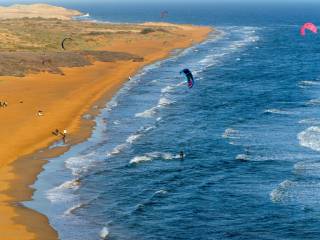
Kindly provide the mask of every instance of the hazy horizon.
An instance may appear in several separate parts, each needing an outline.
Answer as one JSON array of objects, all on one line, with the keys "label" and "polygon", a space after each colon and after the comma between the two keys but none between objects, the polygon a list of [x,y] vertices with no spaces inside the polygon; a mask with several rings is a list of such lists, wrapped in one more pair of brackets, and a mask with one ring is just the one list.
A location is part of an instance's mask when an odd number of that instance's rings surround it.
[{"label": "hazy horizon", "polygon": [[38,0],[5,0],[0,3],[0,5],[17,4],[26,3],[24,4],[31,3],[49,3],[60,4],[58,3],[64,4],[73,3],[71,4],[78,3],[83,4],[83,3],[87,4],[94,3],[106,3],[104,4],[113,3],[145,3],[150,4],[154,3],[158,4],[161,3],[166,4],[171,3],[169,4],[182,3],[194,3],[201,4],[205,3],[220,4],[229,4],[233,3],[240,4],[252,4],[256,5],[263,4],[295,4],[299,3],[304,4],[308,3],[313,4],[320,4],[320,2],[316,0],[173,0],[175,1],[169,0],[154,0],[150,1],[146,0],[92,0],[94,1],[86,0],[42,0],[44,1]]}]

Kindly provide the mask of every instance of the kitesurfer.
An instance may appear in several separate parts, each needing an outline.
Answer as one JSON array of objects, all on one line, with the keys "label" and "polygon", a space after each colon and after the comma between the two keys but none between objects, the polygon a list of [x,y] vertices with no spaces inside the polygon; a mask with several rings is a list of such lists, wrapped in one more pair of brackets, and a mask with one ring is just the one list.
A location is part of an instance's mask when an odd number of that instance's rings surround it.
[{"label": "kitesurfer", "polygon": [[64,144],[66,143],[66,139],[67,131],[65,128],[62,133],[61,131],[60,134],[62,135],[62,139]]},{"label": "kitesurfer", "polygon": [[180,154],[180,159],[183,160],[184,158],[184,152],[182,151],[181,150],[179,156]]}]

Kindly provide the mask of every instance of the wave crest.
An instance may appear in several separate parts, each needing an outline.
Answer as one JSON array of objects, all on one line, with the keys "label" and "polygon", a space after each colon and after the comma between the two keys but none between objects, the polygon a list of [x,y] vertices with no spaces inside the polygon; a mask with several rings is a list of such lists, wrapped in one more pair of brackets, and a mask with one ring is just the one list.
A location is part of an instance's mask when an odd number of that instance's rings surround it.
[{"label": "wave crest", "polygon": [[146,153],[145,155],[135,156],[135,157],[131,159],[130,164],[137,164],[142,162],[151,161],[158,158],[159,159],[169,160],[181,158],[180,157],[178,154],[175,155],[171,153],[163,152],[152,152],[150,153]]},{"label": "wave crest", "polygon": [[294,187],[294,182],[293,182],[289,180],[286,180],[282,182],[270,193],[270,198],[272,202],[281,202],[285,200],[285,199],[289,197],[289,190],[293,185]]},{"label": "wave crest", "polygon": [[298,134],[298,137],[300,145],[311,149],[316,151],[320,151],[320,128],[318,127],[313,126],[311,127],[310,127],[304,131]]}]

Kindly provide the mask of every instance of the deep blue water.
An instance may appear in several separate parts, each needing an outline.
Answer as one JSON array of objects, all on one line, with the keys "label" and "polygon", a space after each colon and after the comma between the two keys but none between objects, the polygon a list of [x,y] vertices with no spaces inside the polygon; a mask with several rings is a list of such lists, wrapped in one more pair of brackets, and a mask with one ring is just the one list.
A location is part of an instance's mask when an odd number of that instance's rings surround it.
[{"label": "deep blue water", "polygon": [[[99,239],[100,231],[104,228],[109,230],[109,239],[306,239],[318,239],[320,232],[320,164],[319,160],[320,142],[320,54],[320,36],[309,34],[303,39],[299,34],[299,26],[306,21],[320,22],[319,6],[247,6],[243,8],[227,5],[187,4],[183,7],[177,4],[163,6],[159,5],[85,4],[75,6],[65,5],[90,13],[92,19],[120,22],[138,22],[159,20],[159,12],[163,9],[170,11],[167,21],[215,26],[220,34],[212,34],[206,42],[186,50],[174,53],[171,58],[145,68],[123,87],[97,118],[97,126],[90,140],[76,146],[59,158],[50,160],[36,183],[35,200],[25,204],[47,215],[54,228],[58,230],[61,239]],[[178,71],[186,66],[194,72],[196,84],[190,91]],[[183,162],[179,159],[178,154],[182,150],[187,154]]]}]

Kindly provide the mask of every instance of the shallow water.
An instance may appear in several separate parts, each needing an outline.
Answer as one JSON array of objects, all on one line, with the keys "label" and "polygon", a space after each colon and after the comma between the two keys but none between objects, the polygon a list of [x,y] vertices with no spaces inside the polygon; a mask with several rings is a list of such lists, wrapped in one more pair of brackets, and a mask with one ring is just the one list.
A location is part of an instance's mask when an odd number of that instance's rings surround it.
[{"label": "shallow water", "polygon": [[[207,41],[145,68],[123,87],[97,118],[97,126],[91,138],[84,143],[76,146],[59,158],[50,160],[35,185],[34,201],[25,204],[47,215],[54,228],[58,230],[61,239],[99,239],[99,234],[108,232],[111,239],[317,239],[319,234],[320,210],[319,204],[320,168],[318,153],[320,149],[320,117],[318,112],[320,87],[319,70],[318,37],[309,35],[303,39],[298,35],[299,25],[306,17],[301,13],[308,10],[310,19],[317,21],[320,15],[309,9],[284,11],[277,9],[271,17],[266,9],[250,8],[255,14],[245,18],[241,9],[230,12],[230,6],[225,7],[224,15],[213,7],[195,7],[189,16],[175,5],[168,7],[173,22],[187,22],[206,25],[214,25],[220,32],[220,36],[211,35]],[[106,8],[104,14],[100,7],[82,5],[82,10],[98,20],[136,22],[156,19],[149,11],[137,17],[143,6],[126,8],[117,15]],[[193,71],[196,81],[194,88],[189,90],[179,71],[186,66]],[[182,149],[186,155],[184,162],[180,160],[178,154]],[[158,9],[155,5],[152,12]]]}]

